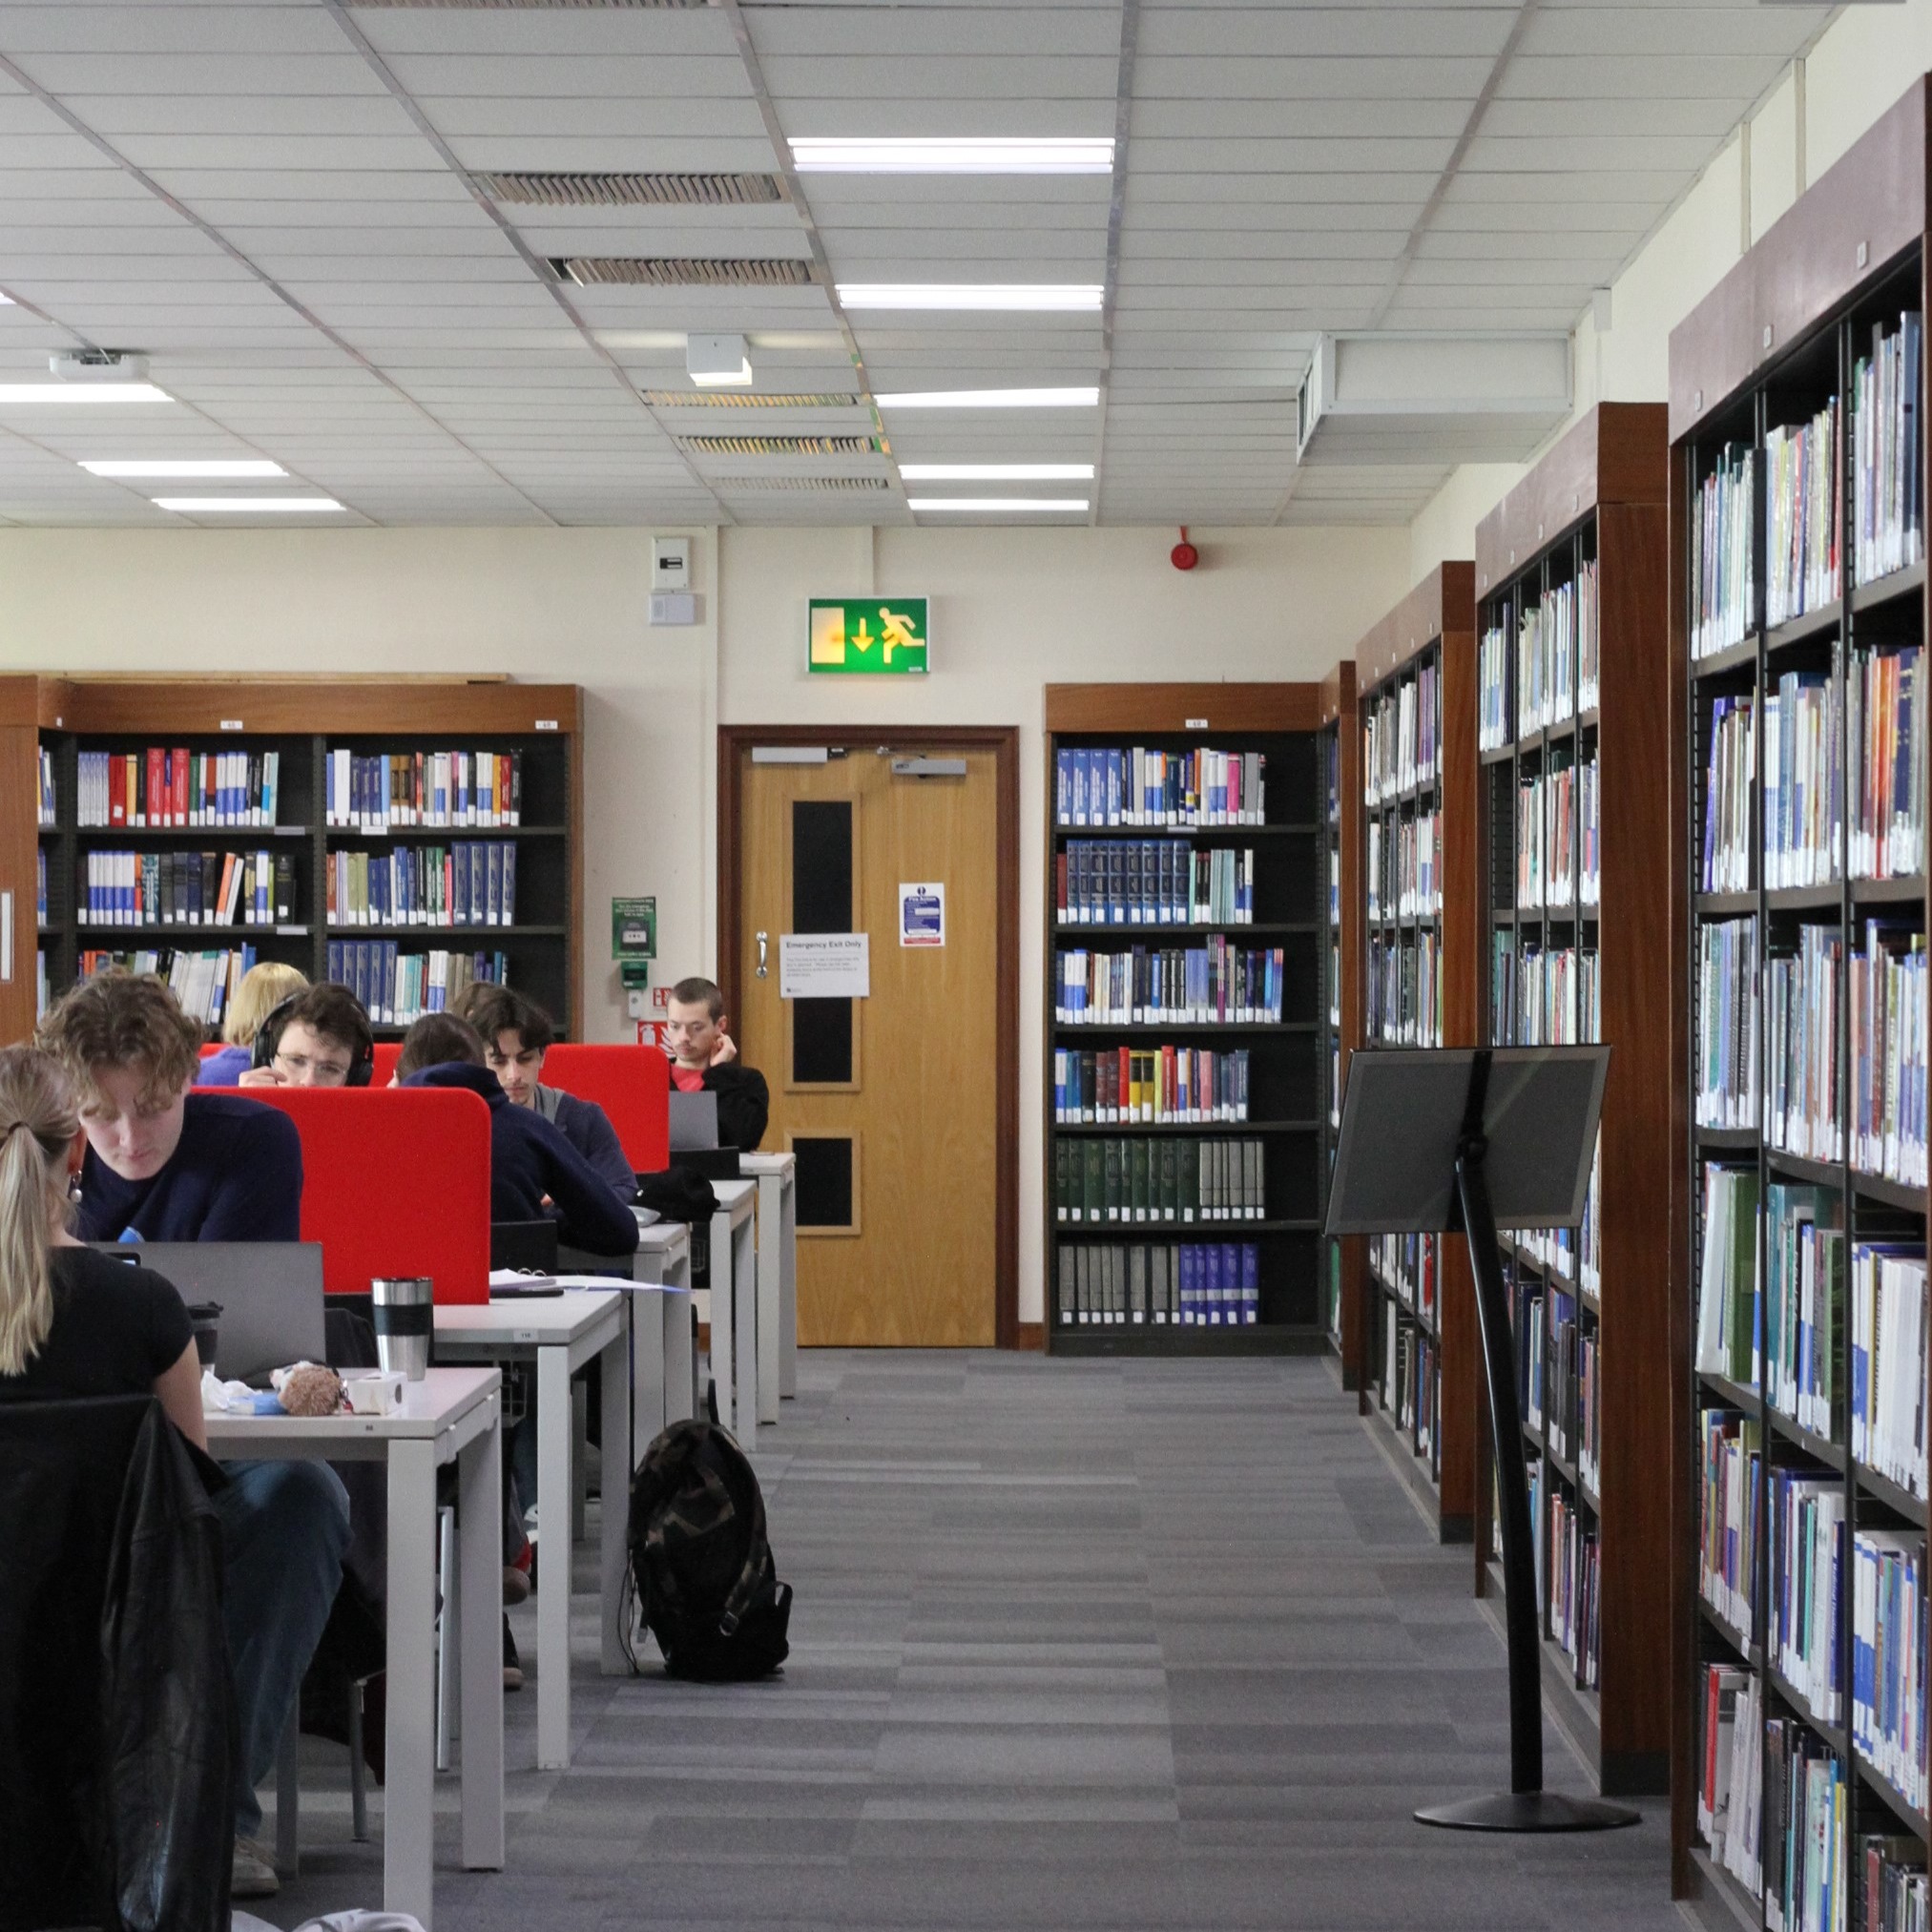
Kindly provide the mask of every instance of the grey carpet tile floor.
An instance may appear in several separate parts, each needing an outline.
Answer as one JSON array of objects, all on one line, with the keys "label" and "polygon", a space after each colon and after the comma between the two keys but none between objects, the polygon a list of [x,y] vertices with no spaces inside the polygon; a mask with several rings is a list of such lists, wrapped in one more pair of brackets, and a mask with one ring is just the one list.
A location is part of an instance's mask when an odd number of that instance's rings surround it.
[{"label": "grey carpet tile floor", "polygon": [[[459,1869],[455,1781],[439,1789],[438,1932],[939,1932],[939,1928],[1334,1932],[1649,1932],[1684,1923],[1667,1898],[1665,1805],[1647,1802],[1639,1828],[1594,1838],[1517,1841],[1427,1831],[1411,1820],[1416,1806],[1506,1784],[1506,1693],[1501,1643],[1468,1594],[1469,1552],[1438,1548],[1325,1365],[1313,1360],[1072,1362],[1020,1356],[806,1352],[798,1394],[757,1454],[780,1572],[796,1589],[792,1658],[779,1681],[737,1688],[597,1675],[593,1544],[575,1554],[573,1765],[562,1774],[534,1771],[534,1603],[511,1613],[533,1688],[508,1700],[508,1868],[499,1875]],[[380,1903],[381,1846],[350,1841],[344,1753],[305,1739],[302,1875],[261,1913],[284,1928],[315,1913]],[[1552,1786],[1587,1789],[1580,1768],[1553,1729],[1545,1743]]]}]

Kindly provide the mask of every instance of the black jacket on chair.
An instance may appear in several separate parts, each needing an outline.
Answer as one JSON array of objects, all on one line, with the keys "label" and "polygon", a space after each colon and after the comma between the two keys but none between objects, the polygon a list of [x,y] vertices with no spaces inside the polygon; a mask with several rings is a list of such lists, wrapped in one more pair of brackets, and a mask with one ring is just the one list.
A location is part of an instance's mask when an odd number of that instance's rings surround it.
[{"label": "black jacket on chair", "polygon": [[234,1701],[221,1615],[221,1532],[197,1467],[219,1475],[184,1442],[152,1396],[52,1402],[0,1402],[0,1932],[85,1924],[118,1932],[227,1932],[233,1834]]}]

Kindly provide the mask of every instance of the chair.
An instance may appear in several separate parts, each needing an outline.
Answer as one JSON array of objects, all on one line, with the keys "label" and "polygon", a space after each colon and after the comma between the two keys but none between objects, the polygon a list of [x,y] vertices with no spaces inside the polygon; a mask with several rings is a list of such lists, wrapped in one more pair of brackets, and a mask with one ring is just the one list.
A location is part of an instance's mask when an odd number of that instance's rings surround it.
[{"label": "chair", "polygon": [[156,1922],[191,1932],[225,1932],[227,1879],[233,1827],[232,1691],[220,1608],[220,1531],[189,1449],[152,1396],[0,1403],[0,1544],[7,1551],[7,1587],[0,1590],[0,1932],[55,1925],[119,1923],[115,1894],[142,1893]]}]

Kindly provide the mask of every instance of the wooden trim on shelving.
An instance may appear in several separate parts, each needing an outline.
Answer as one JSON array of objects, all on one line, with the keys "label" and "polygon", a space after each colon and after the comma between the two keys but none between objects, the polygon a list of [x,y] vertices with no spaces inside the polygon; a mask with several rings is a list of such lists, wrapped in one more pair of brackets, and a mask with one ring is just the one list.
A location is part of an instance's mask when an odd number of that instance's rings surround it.
[{"label": "wooden trim on shelving", "polygon": [[1353,719],[1356,702],[1356,666],[1351,658],[1340,658],[1324,676],[1319,685],[1319,722],[1324,728],[1341,718]]},{"label": "wooden trim on shelving", "polygon": [[208,677],[157,680],[63,679],[58,728],[78,735],[214,735],[230,729],[244,735],[430,737],[462,731],[506,736],[577,735],[581,730],[581,691],[576,685],[363,680],[333,678],[312,685],[290,680],[261,681]]},{"label": "wooden trim on shelving", "polygon": [[1313,731],[1319,725],[1320,686],[1307,682],[1233,683],[1151,683],[1048,684],[1043,691],[1046,734],[1132,732],[1175,734],[1197,730],[1252,733]]},{"label": "wooden trim on shelving", "polygon": [[[1362,738],[1358,711],[1357,667],[1350,659],[1340,659],[1323,683],[1325,708],[1332,689],[1335,708],[1326,714],[1338,723],[1340,824],[1340,1094],[1345,1091],[1352,1057],[1362,1044],[1365,911],[1362,876],[1362,818],[1355,803],[1361,797]],[[1359,1413],[1369,1413],[1366,1236],[1341,1236],[1341,1343],[1344,1371],[1357,1392]]]},{"label": "wooden trim on shelving", "polygon": [[1749,383],[1754,374],[1924,236],[1927,224],[1928,93],[1932,77],[1920,76],[1887,113],[1813,184],[1671,333],[1669,347],[1669,433],[1672,443]]},{"label": "wooden trim on shelving", "polygon": [[1016,1324],[1013,1347],[1020,1352],[1045,1352],[1046,1342],[1044,1321],[1036,1322],[1020,1322]]},{"label": "wooden trim on shelving", "polygon": [[1446,628],[1473,633],[1474,562],[1459,560],[1441,563],[1361,640],[1355,652],[1358,691],[1363,694],[1442,635]]},{"label": "wooden trim on shelving", "polygon": [[879,724],[862,725],[725,725],[717,727],[717,862],[715,885],[718,954],[717,976],[729,1000],[743,931],[737,896],[743,826],[742,791],[743,756],[754,744],[810,745],[846,741],[875,745],[884,728],[896,748],[991,750],[996,761],[996,871],[995,1118],[998,1145],[996,1163],[995,1346],[1007,1350],[1021,1346],[1018,1308],[1019,982],[1019,732],[1012,726]]},{"label": "wooden trim on shelving", "polygon": [[1667,410],[1663,404],[1605,403],[1590,409],[1478,525],[1475,543],[1476,590],[1479,597],[1491,594],[1591,511],[1613,505],[1637,504],[1664,505],[1666,494],[1658,452],[1663,448]]}]

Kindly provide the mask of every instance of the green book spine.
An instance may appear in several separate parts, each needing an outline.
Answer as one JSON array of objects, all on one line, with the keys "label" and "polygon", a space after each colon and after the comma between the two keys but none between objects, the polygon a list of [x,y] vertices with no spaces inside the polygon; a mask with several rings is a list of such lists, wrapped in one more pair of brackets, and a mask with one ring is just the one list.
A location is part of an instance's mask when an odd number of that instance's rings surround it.
[{"label": "green book spine", "polygon": [[1116,1223],[1121,1219],[1122,1200],[1122,1142],[1110,1137],[1104,1144],[1104,1219],[1110,1223]]},{"label": "green book spine", "polygon": [[1076,1251],[1073,1245],[1062,1243],[1057,1250],[1058,1318],[1062,1325],[1070,1325],[1076,1319],[1077,1308]]},{"label": "green book spine", "polygon": [[1132,1168],[1131,1187],[1132,1217],[1135,1223],[1145,1223],[1149,1217],[1150,1196],[1150,1142],[1138,1138],[1131,1143]]},{"label": "green book spine", "polygon": [[1199,1218],[1201,1177],[1201,1142],[1190,1137],[1181,1143],[1178,1180],[1178,1219],[1191,1224]]},{"label": "green book spine", "polygon": [[1179,1140],[1169,1138],[1158,1143],[1160,1163],[1159,1202],[1159,1219],[1171,1224],[1177,1219],[1178,1200]]},{"label": "green book spine", "polygon": [[1083,1219],[1085,1223],[1096,1223],[1101,1219],[1104,1202],[1104,1145],[1098,1138],[1087,1138],[1082,1145],[1083,1185]]}]

